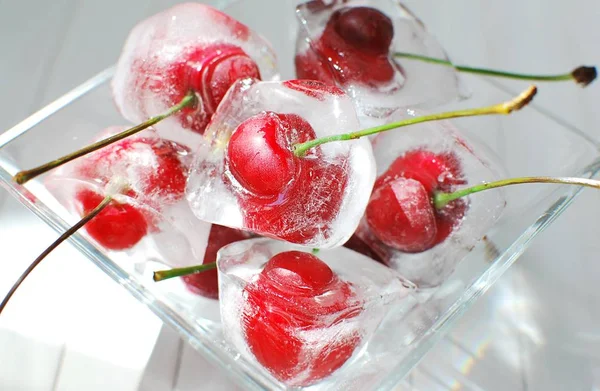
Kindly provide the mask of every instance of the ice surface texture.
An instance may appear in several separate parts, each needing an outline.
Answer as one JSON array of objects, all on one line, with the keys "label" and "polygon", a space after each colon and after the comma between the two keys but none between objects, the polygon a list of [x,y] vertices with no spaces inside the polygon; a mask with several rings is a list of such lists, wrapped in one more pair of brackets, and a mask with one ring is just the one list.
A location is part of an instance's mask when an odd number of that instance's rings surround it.
[{"label": "ice surface texture", "polygon": [[[316,82],[289,81],[285,82],[259,82],[246,80],[239,82],[230,89],[205,132],[206,142],[198,150],[187,187],[187,197],[193,211],[199,219],[222,225],[249,230],[259,234],[311,247],[328,248],[341,245],[352,235],[363,213],[375,175],[374,159],[369,141],[364,139],[328,143],[312,149],[302,158],[295,157],[290,151],[294,140],[313,132],[312,138],[356,131],[359,126],[352,102],[341,90]],[[276,131],[277,146],[285,151],[286,163],[293,167],[290,180],[277,189],[272,197],[260,197],[238,182],[231,170],[238,155],[228,155],[230,142],[240,131],[240,124],[250,119],[266,120],[281,125]],[[246,155],[250,156],[245,165],[253,164],[253,154],[261,155],[263,146],[258,138],[242,145],[249,145]],[[259,165],[256,171],[261,175],[266,168]],[[263,186],[272,185],[261,179],[259,183]],[[256,134],[266,134],[261,130]]]},{"label": "ice surface texture", "polygon": [[[393,58],[393,52],[407,52],[447,60],[446,54],[434,37],[430,35],[421,21],[404,6],[395,0],[373,0],[325,1],[315,0],[298,6],[297,13],[300,23],[297,39],[296,58],[296,70],[298,78],[315,78],[322,81],[334,83],[346,91],[355,101],[360,120],[363,126],[375,126],[389,121],[388,116],[401,107],[431,108],[463,95],[458,75],[453,68],[409,60]],[[352,7],[370,7],[378,10],[390,18],[393,26],[393,37],[388,53],[368,53],[363,49],[357,49],[342,38],[333,25],[327,26],[330,17],[339,11]]]},{"label": "ice surface texture", "polygon": [[[274,260],[289,251],[309,251],[284,242],[261,238],[234,243],[220,250],[218,257],[221,315],[226,340],[251,361],[257,357],[275,377],[289,385],[308,385],[335,372],[330,381],[335,383],[353,375],[355,371],[344,370],[343,364],[348,360],[360,359],[361,353],[382,320],[389,311],[412,297],[412,286],[392,270],[344,247],[321,251],[316,256],[329,267],[320,266],[311,261],[311,269],[303,269],[305,258],[290,268],[283,267],[289,259],[275,265]],[[296,362],[282,362],[284,358]]]},{"label": "ice surface texture", "polygon": [[[452,272],[457,264],[472,248],[492,226],[500,215],[506,204],[502,189],[496,189],[476,194],[456,201],[456,207],[464,208],[464,214],[444,241],[425,251],[419,252],[405,252],[399,251],[383,243],[384,238],[377,238],[365,218],[361,222],[356,234],[363,240],[390,266],[401,274],[421,287],[436,286],[443,282]],[[489,160],[470,145],[468,140],[448,121],[439,121],[420,124],[411,127],[383,133],[375,138],[373,147],[377,165],[379,179],[397,159],[415,151],[425,151],[447,156],[451,164],[456,166],[460,173],[457,177],[449,172],[443,174],[437,181],[446,183],[447,191],[498,179],[497,170],[489,164]],[[408,192],[413,190],[412,181],[406,181],[404,190]],[[415,111],[409,110],[406,115],[416,116]],[[401,118],[398,111],[393,118],[397,120]],[[420,172],[424,172],[425,167],[419,167]]]},{"label": "ice surface texture", "polygon": [[[48,177],[46,184],[52,193],[67,210],[80,217],[98,205],[105,196],[107,187],[113,187],[116,182],[125,186],[113,197],[114,201],[84,228],[94,239],[108,250],[129,251],[137,262],[156,261],[172,266],[185,266],[202,262],[211,225],[197,220],[189,208],[184,196],[185,183],[189,170],[191,155],[188,149],[174,142],[161,139],[152,130],[148,130],[66,164]],[[97,139],[103,139],[122,130],[126,127],[111,127],[102,132]]]},{"label": "ice surface texture", "polygon": [[206,5],[195,3],[185,3],[173,7],[140,22],[131,32],[123,48],[112,83],[113,94],[116,105],[125,118],[135,123],[142,122],[148,118],[162,113],[177,103],[191,90],[195,92],[199,103],[196,107],[185,109],[156,125],[161,137],[173,140],[190,147],[195,148],[206,125],[228,87],[239,77],[261,77],[264,81],[278,78],[276,58],[267,41],[227,15]]}]

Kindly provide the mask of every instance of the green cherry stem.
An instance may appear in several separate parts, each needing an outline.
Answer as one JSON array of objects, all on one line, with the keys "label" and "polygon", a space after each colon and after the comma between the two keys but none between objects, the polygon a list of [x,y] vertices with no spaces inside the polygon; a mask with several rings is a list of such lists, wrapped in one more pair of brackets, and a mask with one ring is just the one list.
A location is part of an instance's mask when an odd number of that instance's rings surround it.
[{"label": "green cherry stem", "polygon": [[330,142],[357,139],[366,136],[398,128],[410,125],[431,121],[463,117],[467,117],[485,115],[502,114],[506,115],[512,112],[520,109],[529,103],[533,98],[538,90],[535,86],[530,86],[529,88],[510,101],[490,106],[434,114],[411,118],[375,127],[344,134],[335,135],[319,138],[302,143],[296,144],[293,147],[294,154],[299,157],[304,156],[308,150],[317,146]]},{"label": "green cherry stem", "polygon": [[458,190],[450,193],[438,192],[433,194],[433,202],[436,209],[444,208],[448,203],[459,198],[485,190],[519,184],[536,183],[543,183],[564,184],[590,187],[600,189],[600,181],[585,178],[563,177],[520,177],[496,181],[494,182],[486,182],[470,187]]},{"label": "green cherry stem", "polygon": [[36,177],[48,171],[75,159],[97,150],[123,139],[150,127],[176,113],[186,107],[196,104],[196,97],[194,93],[190,92],[177,104],[173,106],[164,113],[150,118],[142,123],[117,134],[89,145],[81,149],[52,161],[32,169],[18,172],[13,178],[16,183],[23,184]]},{"label": "green cherry stem", "polygon": [[3,300],[0,304],[0,314],[3,311],[10,299],[25,279],[41,262],[46,256],[68,238],[101,212],[112,200],[112,196],[109,195],[104,198],[100,204],[65,232],[38,256],[32,263],[23,273],[11,288]]},{"label": "green cherry stem", "polygon": [[153,273],[153,280],[157,282],[172,278],[179,277],[187,275],[199,273],[213,269],[217,267],[216,261],[211,263],[181,268],[176,268],[167,270],[163,270],[157,271]]},{"label": "green cherry stem", "polygon": [[430,63],[453,67],[460,72],[478,74],[488,76],[535,81],[574,81],[581,86],[584,87],[594,81],[597,75],[596,67],[592,66],[581,66],[568,73],[555,75],[548,75],[526,74],[509,72],[489,69],[457,65],[452,64],[450,61],[416,54],[401,52],[396,52],[393,57],[404,58]]}]

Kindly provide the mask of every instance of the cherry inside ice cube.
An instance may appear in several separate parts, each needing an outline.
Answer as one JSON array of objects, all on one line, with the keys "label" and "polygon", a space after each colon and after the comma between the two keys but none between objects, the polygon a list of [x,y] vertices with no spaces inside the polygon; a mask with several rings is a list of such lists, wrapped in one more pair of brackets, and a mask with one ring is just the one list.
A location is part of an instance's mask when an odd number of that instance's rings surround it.
[{"label": "cherry inside ice cube", "polygon": [[306,154],[295,154],[294,145],[322,137],[359,130],[359,125],[351,99],[336,87],[315,81],[262,82],[246,80],[239,82],[229,90],[208,127],[205,135],[207,142],[200,146],[187,186],[187,198],[194,213],[201,220],[307,246],[325,248],[343,244],[353,233],[364,211],[370,192],[356,189],[370,189],[374,180],[373,158],[369,141],[362,139],[320,145],[309,149]]},{"label": "cherry inside ice cube", "polygon": [[[124,139],[63,166],[49,178],[48,184],[50,188],[55,188],[61,202],[69,206],[81,216],[88,214],[109,194],[113,199],[101,213],[83,227],[93,238],[107,249],[118,251],[132,248],[148,235],[157,232],[162,222],[161,211],[174,206],[184,200],[184,193],[189,167],[189,150],[174,142],[158,138],[151,131]],[[101,139],[121,131],[123,127],[110,127],[97,138]],[[119,190],[115,195],[107,193],[107,188],[111,191]],[[113,188],[115,183],[119,183],[118,188]]]},{"label": "cherry inside ice cube", "polygon": [[344,366],[351,358],[363,362],[370,360],[368,355],[361,355],[388,314],[399,309],[399,314],[413,305],[412,285],[391,269],[347,248],[338,247],[313,254],[307,249],[281,241],[262,238],[255,238],[228,245],[219,250],[217,264],[219,274],[221,315],[225,340],[247,359],[258,363],[288,387],[309,386],[324,380],[345,385],[356,373],[351,366]]},{"label": "cherry inside ice cube", "polygon": [[361,124],[366,127],[381,125],[390,121],[389,117],[402,108],[431,108],[466,95],[453,67],[441,67],[437,65],[397,58],[394,54],[402,52],[448,60],[445,52],[419,19],[400,2],[393,0],[355,0],[333,1],[313,0],[298,5],[296,14],[299,20],[299,27],[296,44],[295,65],[297,77],[315,80],[338,86],[354,99]]},{"label": "cherry inside ice cube", "polygon": [[[292,145],[316,138],[314,130],[307,121],[295,114],[281,114],[266,112],[250,118],[242,123],[233,134],[229,142],[226,161],[233,178],[243,188],[238,194],[238,199],[242,208],[246,224],[260,232],[276,231],[279,238],[296,243],[302,243],[306,238],[313,237],[321,232],[327,236],[327,225],[337,214],[344,197],[349,174],[343,163],[339,165],[324,162],[318,148],[308,157],[296,157],[292,151]],[[297,216],[304,216],[298,221]],[[343,156],[339,159],[348,159]]]},{"label": "cherry inside ice cube", "polygon": [[303,340],[297,337],[298,332],[307,332],[322,327],[322,318],[333,315],[337,317],[335,323],[341,323],[358,315],[358,310],[343,312],[356,299],[350,284],[339,279],[325,263],[315,256],[304,252],[290,251],[278,254],[269,260],[255,282],[246,286],[247,301],[244,310],[244,332],[250,349],[258,361],[280,380],[287,381],[302,376],[304,384],[310,384],[327,376],[345,363],[352,354],[360,341],[360,336],[351,334],[336,340],[330,344],[324,343],[321,347],[311,350],[308,357]]},{"label": "cherry inside ice cube", "polygon": [[[372,142],[379,172],[369,202],[356,234],[382,261],[421,287],[438,286],[452,273],[456,266],[473,248],[499,217],[505,205],[502,190],[481,193],[474,197],[459,198],[438,209],[434,204],[434,196],[436,192],[449,193],[476,183],[495,181],[498,177],[498,167],[491,166],[495,158],[486,155],[449,121],[439,121],[415,125],[397,132],[392,131],[379,134]],[[406,114],[409,118],[418,115],[414,110],[407,110]]]},{"label": "cherry inside ice cube", "polygon": [[456,185],[465,183],[458,158],[451,152],[438,154],[421,149],[408,152],[394,161],[385,173],[377,179],[374,190],[366,210],[366,219],[374,234],[387,245],[405,252],[422,252],[434,246],[446,239],[463,218],[467,207],[466,201],[460,198],[439,211],[434,208],[432,201],[433,191],[453,191]]},{"label": "cherry inside ice cube", "polygon": [[393,24],[389,17],[374,8],[366,7],[345,7],[337,10],[331,15],[320,38],[313,43],[313,49],[297,55],[295,59],[297,77],[304,79],[315,79],[334,84],[344,84],[354,81],[375,88],[386,85],[393,80],[395,73],[401,71],[399,67],[389,56],[389,49],[394,33]]},{"label": "cherry inside ice cube", "polygon": [[228,88],[238,79],[259,78],[271,79],[277,77],[277,68],[275,56],[267,42],[243,24],[218,10],[207,5],[196,3],[185,3],[170,8],[142,21],[131,31],[121,54],[112,83],[112,89],[115,102],[124,117],[133,122],[140,123],[150,117],[161,114],[180,102],[188,93],[193,92],[197,98],[195,104],[187,107],[155,125],[162,137],[177,141],[189,147],[196,147],[205,128]]}]

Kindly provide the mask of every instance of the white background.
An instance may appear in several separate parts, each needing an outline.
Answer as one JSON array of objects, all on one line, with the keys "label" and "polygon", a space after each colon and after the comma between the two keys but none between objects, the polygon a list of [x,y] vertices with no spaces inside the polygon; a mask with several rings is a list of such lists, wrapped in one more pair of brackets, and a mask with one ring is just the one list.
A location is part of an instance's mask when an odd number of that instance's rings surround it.
[{"label": "white background", "polygon": [[[450,338],[433,351],[408,381],[422,389],[564,389],[600,389],[600,302],[586,293],[594,292],[600,278],[600,218],[600,194],[587,189],[572,207],[538,239],[517,264],[456,327]],[[0,320],[0,390],[136,390],[160,331],[161,322],[67,246],[55,252],[24,286]],[[163,0],[97,1],[57,0],[0,0],[0,130],[5,129],[116,61],[126,34],[135,22],[175,2]],[[580,0],[483,1],[479,0],[425,1],[410,0],[406,3],[423,19],[457,63],[542,73],[565,72],[581,64],[600,64],[600,2]],[[37,219],[8,198],[7,192],[0,188],[0,267],[0,296],[25,267],[57,234],[44,227],[32,238],[29,228]],[[567,83],[543,86],[536,102],[596,138],[600,140],[600,82],[583,90]],[[152,355],[163,372],[153,372],[153,388],[191,390],[218,378],[218,372],[208,369],[189,349],[181,346],[175,337],[163,331],[161,350]],[[62,273],[69,268],[78,278],[73,278]],[[186,351],[184,360],[171,359]],[[514,90],[523,84],[507,82]],[[461,359],[465,365],[451,369]],[[185,365],[171,367],[174,361]]]}]

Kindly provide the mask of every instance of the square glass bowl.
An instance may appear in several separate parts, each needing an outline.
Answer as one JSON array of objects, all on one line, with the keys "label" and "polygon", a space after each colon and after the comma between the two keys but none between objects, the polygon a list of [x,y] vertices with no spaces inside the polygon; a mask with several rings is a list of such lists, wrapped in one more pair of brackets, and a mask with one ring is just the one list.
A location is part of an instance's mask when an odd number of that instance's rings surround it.
[{"label": "square glass bowl", "polygon": [[[532,239],[556,219],[574,199],[581,188],[561,186],[530,185],[506,189],[507,205],[501,218],[487,234],[487,240],[481,242],[462,261],[442,286],[418,292],[416,304],[394,325],[394,318],[387,319],[370,344],[385,350],[385,364],[379,369],[360,376],[363,360],[350,360],[346,365],[356,365],[353,389],[392,389],[443,335],[450,325],[510,267],[528,246]],[[62,232],[79,219],[65,210],[44,185],[44,177],[21,186],[12,182],[12,175],[21,170],[33,167],[83,146],[99,131],[108,126],[126,124],[113,105],[109,84],[114,69],[107,69],[12,128],[0,134],[0,183],[15,197],[56,230]],[[159,284],[152,282],[150,270],[157,266],[138,262],[130,255],[109,253],[88,239],[82,230],[69,240],[89,259],[174,328],[200,352],[226,369],[244,388],[283,390],[287,387],[276,380],[257,364],[242,357],[224,342],[217,302],[187,293],[179,281],[169,281]],[[598,145],[571,126],[545,114],[533,104],[511,116],[470,118],[453,121],[477,148],[491,157],[506,176],[552,175],[593,177],[600,168]],[[294,9],[297,1],[265,0],[245,0],[214,3],[269,39],[280,58],[282,78],[293,78],[293,62],[297,25]],[[475,76],[465,76],[462,81],[471,93],[471,98],[435,110],[481,106],[508,100],[515,94],[490,81]],[[336,389],[335,378],[309,388],[311,389]]]}]

